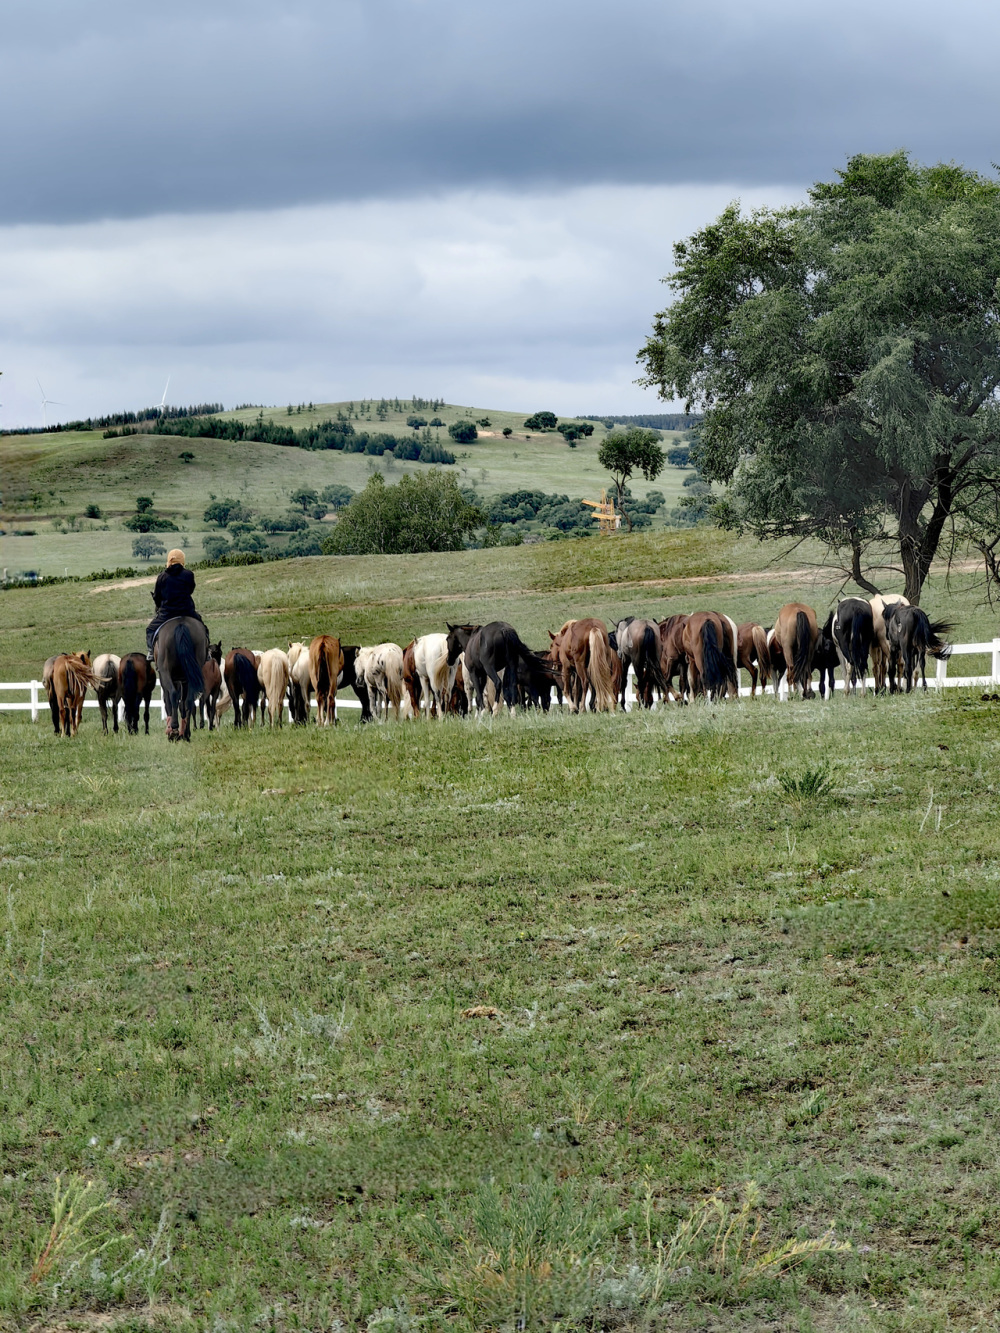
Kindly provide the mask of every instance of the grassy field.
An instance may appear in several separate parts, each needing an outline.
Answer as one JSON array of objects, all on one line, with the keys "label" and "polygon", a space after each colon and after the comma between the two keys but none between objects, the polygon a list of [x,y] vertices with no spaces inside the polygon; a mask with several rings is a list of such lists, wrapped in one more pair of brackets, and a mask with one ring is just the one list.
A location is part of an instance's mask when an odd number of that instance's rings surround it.
[{"label": "grassy field", "polygon": [[[133,512],[137,495],[151,495],[157,511],[177,523],[181,534],[172,538],[200,557],[203,537],[212,530],[201,518],[211,496],[235,496],[265,515],[283,513],[295,488],[345,484],[361,490],[374,470],[381,470],[390,482],[427,466],[334,451],[313,452],[258,443],[236,443],[142,434],[106,440],[99,431],[6,437],[2,442],[2,564],[12,572],[31,569],[50,574],[79,573],[137,563],[131,555],[133,534],[122,528],[122,520]],[[447,425],[465,415],[492,420],[475,444],[454,447],[445,430],[434,432],[458,455],[455,470],[461,481],[486,495],[517,489],[533,489],[580,498],[597,498],[609,479],[595,458],[606,428],[597,423],[594,436],[570,450],[559,434],[524,433],[525,414],[446,405],[438,414]],[[286,408],[264,409],[264,416],[299,430],[352,408],[352,404],[324,404],[288,417]],[[389,411],[385,421],[367,415],[355,404],[352,422],[358,430],[382,430],[401,437],[409,432],[404,420],[413,410]],[[668,466],[653,485],[665,494],[669,506],[677,503],[687,471]],[[88,504],[98,504],[104,517],[100,522],[83,517]],[[651,487],[640,479],[632,487],[642,497]],[[255,419],[257,409],[222,415]],[[508,423],[517,433],[505,442],[501,432]],[[196,455],[189,465],[178,460],[182,450]]]},{"label": "grassy field", "polygon": [[[543,717],[293,731],[203,734],[180,750],[161,736],[102,738],[91,714],[74,743],[7,713],[0,720],[5,1015],[0,1034],[0,1320],[10,1329],[486,1329],[939,1330],[995,1327],[1000,1289],[996,793],[1000,706],[959,690],[945,695],[781,705],[770,699],[614,717]],[[713,533],[694,532],[401,560],[318,560],[223,571],[198,596],[213,629],[260,646],[320,627],[361,639],[402,638],[453,620],[507,614],[533,642],[571,611],[623,612],[700,605],[767,617],[792,594],[824,606],[838,586]],[[0,680],[95,631],[94,650],[139,642],[146,589],[67,585],[0,596]],[[970,589],[932,582],[926,605],[953,610],[961,638],[993,637]],[[54,1194],[89,1182],[95,1214],[52,1233]]]}]

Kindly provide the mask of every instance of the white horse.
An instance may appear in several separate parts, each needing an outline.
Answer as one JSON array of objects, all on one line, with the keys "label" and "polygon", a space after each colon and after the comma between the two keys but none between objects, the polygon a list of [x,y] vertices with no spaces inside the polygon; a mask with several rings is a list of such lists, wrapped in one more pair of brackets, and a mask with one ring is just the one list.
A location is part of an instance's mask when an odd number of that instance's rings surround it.
[{"label": "white horse", "polygon": [[393,710],[394,719],[399,720],[404,697],[403,668],[403,651],[396,643],[386,642],[375,646],[359,649],[355,668],[357,676],[363,674],[369,694],[372,712],[376,719],[388,721],[389,707]]},{"label": "white horse", "polygon": [[[257,675],[265,694],[268,718],[271,726],[283,724],[283,711],[286,691],[289,682],[290,668],[288,655],[281,649],[268,649],[257,658]],[[260,720],[263,721],[263,709]]]},{"label": "white horse", "polygon": [[98,656],[93,662],[92,669],[97,681],[97,701],[99,706],[104,735],[108,735],[107,715],[110,702],[113,722],[113,729],[116,734],[119,730],[118,719],[118,703],[121,697],[119,670],[120,670],[120,657],[114,654],[106,653]]},{"label": "white horse", "polygon": [[434,707],[439,717],[443,715],[444,709],[451,696],[457,673],[458,662],[448,665],[448,635],[443,633],[432,633],[419,637],[414,644],[414,664],[421,683],[421,702],[429,717]]},{"label": "white horse", "polygon": [[311,693],[311,685],[309,669],[309,652],[308,645],[301,642],[290,642],[287,654],[289,666],[288,700],[291,720],[296,723],[304,723],[309,720]]}]

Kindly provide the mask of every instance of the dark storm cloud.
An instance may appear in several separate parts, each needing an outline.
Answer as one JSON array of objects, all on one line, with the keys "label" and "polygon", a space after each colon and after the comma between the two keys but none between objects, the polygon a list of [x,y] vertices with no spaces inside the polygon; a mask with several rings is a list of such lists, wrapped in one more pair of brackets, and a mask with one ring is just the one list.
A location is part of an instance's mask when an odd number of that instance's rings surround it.
[{"label": "dark storm cloud", "polygon": [[908,147],[921,159],[955,158],[985,169],[1000,153],[995,127],[1000,96],[992,62],[1000,21],[996,7],[968,0],[951,6],[727,0],[697,4],[658,0],[398,0],[285,0],[281,5],[204,0],[154,8],[102,0],[88,5],[34,1],[6,8],[0,64],[0,115],[5,126],[0,221],[52,221],[236,208],[261,208],[480,185],[515,189],[572,186],[586,183],[771,182],[828,177],[850,152]]}]

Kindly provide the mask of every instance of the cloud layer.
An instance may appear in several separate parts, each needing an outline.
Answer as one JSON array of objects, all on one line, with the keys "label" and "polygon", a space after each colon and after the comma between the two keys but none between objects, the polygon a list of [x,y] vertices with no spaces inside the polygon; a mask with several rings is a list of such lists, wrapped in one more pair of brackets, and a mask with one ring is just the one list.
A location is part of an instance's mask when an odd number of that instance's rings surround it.
[{"label": "cloud layer", "polygon": [[[667,293],[658,281],[670,268],[672,243],[718,213],[735,193],[734,187],[593,187],[548,193],[459,192],[403,201],[377,200],[242,214],[207,214],[57,226],[11,227],[1,230],[0,306],[6,313],[2,425],[42,423],[38,381],[61,406],[49,412],[62,419],[157,402],[170,375],[170,401],[281,402],[415,393],[485,406],[548,407],[558,412],[658,410],[655,396],[634,386],[636,353]],[[789,187],[742,192],[745,205],[786,203],[801,193]]]},{"label": "cloud layer", "polygon": [[828,177],[849,153],[909,147],[921,158],[958,158],[985,169],[995,156],[999,92],[994,60],[1000,13],[984,0],[953,0],[946,14],[927,3],[781,0],[615,0],[287,0],[278,6],[253,0],[180,0],[159,8],[112,0],[22,0],[7,7],[0,65],[0,114],[6,127],[0,222],[73,220],[240,208],[264,208],[461,188],[554,189],[593,183],[770,183]]}]

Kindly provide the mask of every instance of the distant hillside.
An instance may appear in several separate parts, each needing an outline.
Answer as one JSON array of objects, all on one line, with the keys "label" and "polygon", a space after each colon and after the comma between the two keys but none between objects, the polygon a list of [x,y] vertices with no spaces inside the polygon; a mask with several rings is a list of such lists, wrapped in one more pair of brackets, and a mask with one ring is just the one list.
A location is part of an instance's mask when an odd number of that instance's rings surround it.
[{"label": "distant hillside", "polygon": [[633,415],[611,414],[582,414],[579,419],[594,422],[601,422],[608,427],[609,423],[645,427],[651,429],[671,431],[685,431],[700,423],[703,418],[698,414],[643,414]]}]

